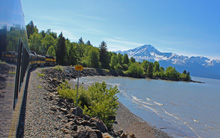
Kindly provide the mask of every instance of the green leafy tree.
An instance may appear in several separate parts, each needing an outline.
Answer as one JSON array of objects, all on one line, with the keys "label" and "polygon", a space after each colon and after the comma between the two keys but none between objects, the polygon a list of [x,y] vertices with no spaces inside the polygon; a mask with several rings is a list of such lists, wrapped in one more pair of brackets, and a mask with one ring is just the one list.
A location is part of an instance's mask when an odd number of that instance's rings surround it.
[{"label": "green leafy tree", "polygon": [[50,46],[56,47],[55,46],[56,43],[54,38],[50,35],[46,35],[41,41],[41,43],[47,51]]},{"label": "green leafy tree", "polygon": [[110,65],[111,69],[115,69],[115,67],[118,63],[118,61],[117,56],[113,54],[111,57],[111,60]]},{"label": "green leafy tree", "polygon": [[132,63],[129,67],[128,69],[128,73],[131,74],[140,76],[138,75],[144,75],[144,70],[142,66],[140,64],[136,63]]},{"label": "green leafy tree", "polygon": [[58,38],[57,48],[56,55],[56,60],[58,64],[63,65],[65,64],[65,58],[66,54],[65,56],[66,51],[65,38],[63,36],[62,31]]},{"label": "green leafy tree", "polygon": [[160,71],[160,66],[158,62],[156,60],[154,63],[153,72],[155,73]]},{"label": "green leafy tree", "polygon": [[110,60],[108,59],[110,59],[107,51],[107,45],[104,41],[102,42],[101,43],[99,49],[100,56],[100,60],[102,68],[108,69],[109,67]]},{"label": "green leafy tree", "polygon": [[53,46],[50,46],[47,51],[47,55],[55,57],[56,56],[56,52]]},{"label": "green leafy tree", "polygon": [[33,51],[34,51],[38,54],[45,55],[46,54],[46,50],[42,45],[41,43],[42,37],[39,33],[36,32],[32,35],[30,35],[29,44],[30,50]]},{"label": "green leafy tree", "polygon": [[99,68],[99,54],[98,49],[94,48],[91,48],[88,53],[88,65],[93,68]]},{"label": "green leafy tree", "polygon": [[123,63],[122,58],[123,58],[122,54],[119,53],[117,56],[118,62],[118,64],[122,65],[122,61]]},{"label": "green leafy tree", "polygon": [[170,79],[175,80],[179,80],[179,74],[176,70],[176,69],[170,66],[168,67],[167,68],[165,72],[165,76]]},{"label": "green leafy tree", "polygon": [[145,60],[141,63],[141,65],[143,68],[145,73],[147,73],[148,65],[149,65],[149,61]]}]

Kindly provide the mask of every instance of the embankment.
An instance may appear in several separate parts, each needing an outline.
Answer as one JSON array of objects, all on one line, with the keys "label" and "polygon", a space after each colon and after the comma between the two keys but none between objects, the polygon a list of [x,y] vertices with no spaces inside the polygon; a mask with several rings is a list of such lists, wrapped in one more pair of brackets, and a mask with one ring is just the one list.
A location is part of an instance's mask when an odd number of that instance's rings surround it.
[{"label": "embankment", "polygon": [[[114,129],[108,129],[102,121],[96,118],[84,115],[79,108],[78,116],[74,115],[76,109],[73,105],[73,101],[60,98],[57,92],[56,88],[60,83],[66,79],[69,80],[75,78],[76,74],[75,70],[71,67],[63,67],[63,71],[50,68],[37,69],[31,72],[26,104],[24,123],[24,127],[21,131],[21,136],[26,137],[92,137],[97,138],[106,137],[120,137],[127,138],[125,137],[151,138],[158,137],[165,138],[170,137],[165,133],[156,129],[145,122],[133,114],[125,107],[119,102],[119,109],[117,110],[116,121],[114,125]],[[105,70],[86,69],[81,72],[81,76],[95,76],[99,75],[106,76],[104,75],[118,76],[121,74],[117,72],[109,72]]]}]

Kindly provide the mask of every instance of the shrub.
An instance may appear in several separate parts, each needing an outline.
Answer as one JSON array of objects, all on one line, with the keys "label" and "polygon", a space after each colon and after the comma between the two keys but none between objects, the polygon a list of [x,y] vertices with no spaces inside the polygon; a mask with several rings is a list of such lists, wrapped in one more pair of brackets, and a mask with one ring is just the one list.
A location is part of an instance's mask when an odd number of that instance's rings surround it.
[{"label": "shrub", "polygon": [[44,77],[46,75],[42,73],[41,75],[38,71],[37,73],[39,77]]},{"label": "shrub", "polygon": [[142,66],[137,63],[133,63],[129,66],[128,71],[128,73],[138,75],[143,75],[144,74],[144,70]]},{"label": "shrub", "polygon": [[[78,95],[78,105],[82,108],[84,113],[91,116],[96,117],[97,117],[103,121],[107,126],[107,127],[111,127],[114,120],[109,120],[109,116],[114,116],[116,115],[116,111],[118,107],[117,96],[115,95],[119,92],[116,86],[112,88],[112,87],[108,89],[105,82],[101,82],[103,83],[96,83],[88,88],[88,90],[86,90],[82,87],[79,88]],[[76,104],[76,100],[75,102],[76,96],[76,90],[71,89],[67,81],[65,81],[58,87],[58,91],[60,96],[61,97],[69,99],[73,99],[75,104]]]},{"label": "shrub", "polygon": [[52,68],[57,69],[55,70],[59,71],[63,72],[64,70],[62,66],[60,65],[56,65],[56,66]]}]

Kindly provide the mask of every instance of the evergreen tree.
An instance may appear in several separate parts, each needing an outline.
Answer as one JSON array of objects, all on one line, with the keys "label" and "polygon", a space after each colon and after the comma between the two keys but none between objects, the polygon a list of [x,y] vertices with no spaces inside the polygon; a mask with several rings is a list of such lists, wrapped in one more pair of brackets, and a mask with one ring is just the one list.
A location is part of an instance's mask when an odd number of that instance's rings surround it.
[{"label": "evergreen tree", "polygon": [[78,44],[84,44],[84,42],[82,38],[83,37],[81,37],[78,42]]},{"label": "evergreen tree", "polygon": [[64,65],[65,63],[65,54],[66,52],[65,39],[63,36],[62,31],[58,38],[57,48],[56,55],[56,60],[59,65]]},{"label": "evergreen tree", "polygon": [[29,39],[31,34],[32,36],[35,32],[38,33],[38,30],[36,26],[35,27],[33,21],[32,21],[27,25],[26,26],[28,39]]},{"label": "evergreen tree", "polygon": [[186,74],[186,70],[185,71],[184,69],[183,74]]},{"label": "evergreen tree", "polygon": [[122,62],[123,57],[122,54],[119,53],[117,56],[118,62],[121,66],[122,64],[123,60]]},{"label": "evergreen tree", "polygon": [[93,46],[92,45],[89,40],[86,42],[86,46],[87,45]]},{"label": "evergreen tree", "polygon": [[153,78],[153,63],[151,61],[148,66],[147,72],[147,76],[151,78]]},{"label": "evergreen tree", "polygon": [[73,45],[71,44],[68,51],[67,50],[68,56],[68,64],[71,65],[76,65],[77,63],[76,51],[75,50]]},{"label": "evergreen tree", "polygon": [[109,61],[110,63],[109,56],[107,50],[107,45],[104,41],[102,42],[101,43],[99,49],[100,56],[100,60],[102,68],[108,69],[109,67]]},{"label": "evergreen tree", "polygon": [[46,35],[45,31],[43,30],[39,33],[43,36],[42,37],[43,39]]},{"label": "evergreen tree", "polygon": [[135,58],[131,57],[130,60],[131,63],[135,63]]},{"label": "evergreen tree", "polygon": [[129,59],[127,54],[124,54],[123,57],[123,64],[129,64]]},{"label": "evergreen tree", "polygon": [[191,80],[190,73],[191,72],[187,72],[186,76],[186,80],[189,81]]}]

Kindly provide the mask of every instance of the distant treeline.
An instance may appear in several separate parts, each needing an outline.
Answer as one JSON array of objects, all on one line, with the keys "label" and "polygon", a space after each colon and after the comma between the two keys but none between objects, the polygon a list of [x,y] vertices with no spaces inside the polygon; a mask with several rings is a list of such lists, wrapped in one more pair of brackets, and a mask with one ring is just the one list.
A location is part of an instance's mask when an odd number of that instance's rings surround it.
[{"label": "distant treeline", "polygon": [[178,80],[189,81],[191,80],[190,73],[184,70],[183,73],[179,73],[176,69],[170,66],[165,69],[156,61],[153,63],[145,60],[142,62],[136,62],[134,58],[132,57],[129,58],[127,54],[122,55],[121,53],[117,54],[113,52],[108,51],[106,42],[102,41],[98,47],[94,47],[89,40],[85,44],[81,37],[78,42],[71,42],[63,36],[62,31],[58,38],[56,33],[52,32],[49,28],[46,32],[44,31],[38,32],[37,28],[32,21],[26,26],[27,30],[28,40],[30,50],[34,51],[39,54],[44,55],[49,55],[57,58],[57,64],[62,65],[73,65],[80,64],[86,67],[99,68],[122,71],[126,74],[133,76],[145,76],[151,78],[157,78],[173,80]]}]

